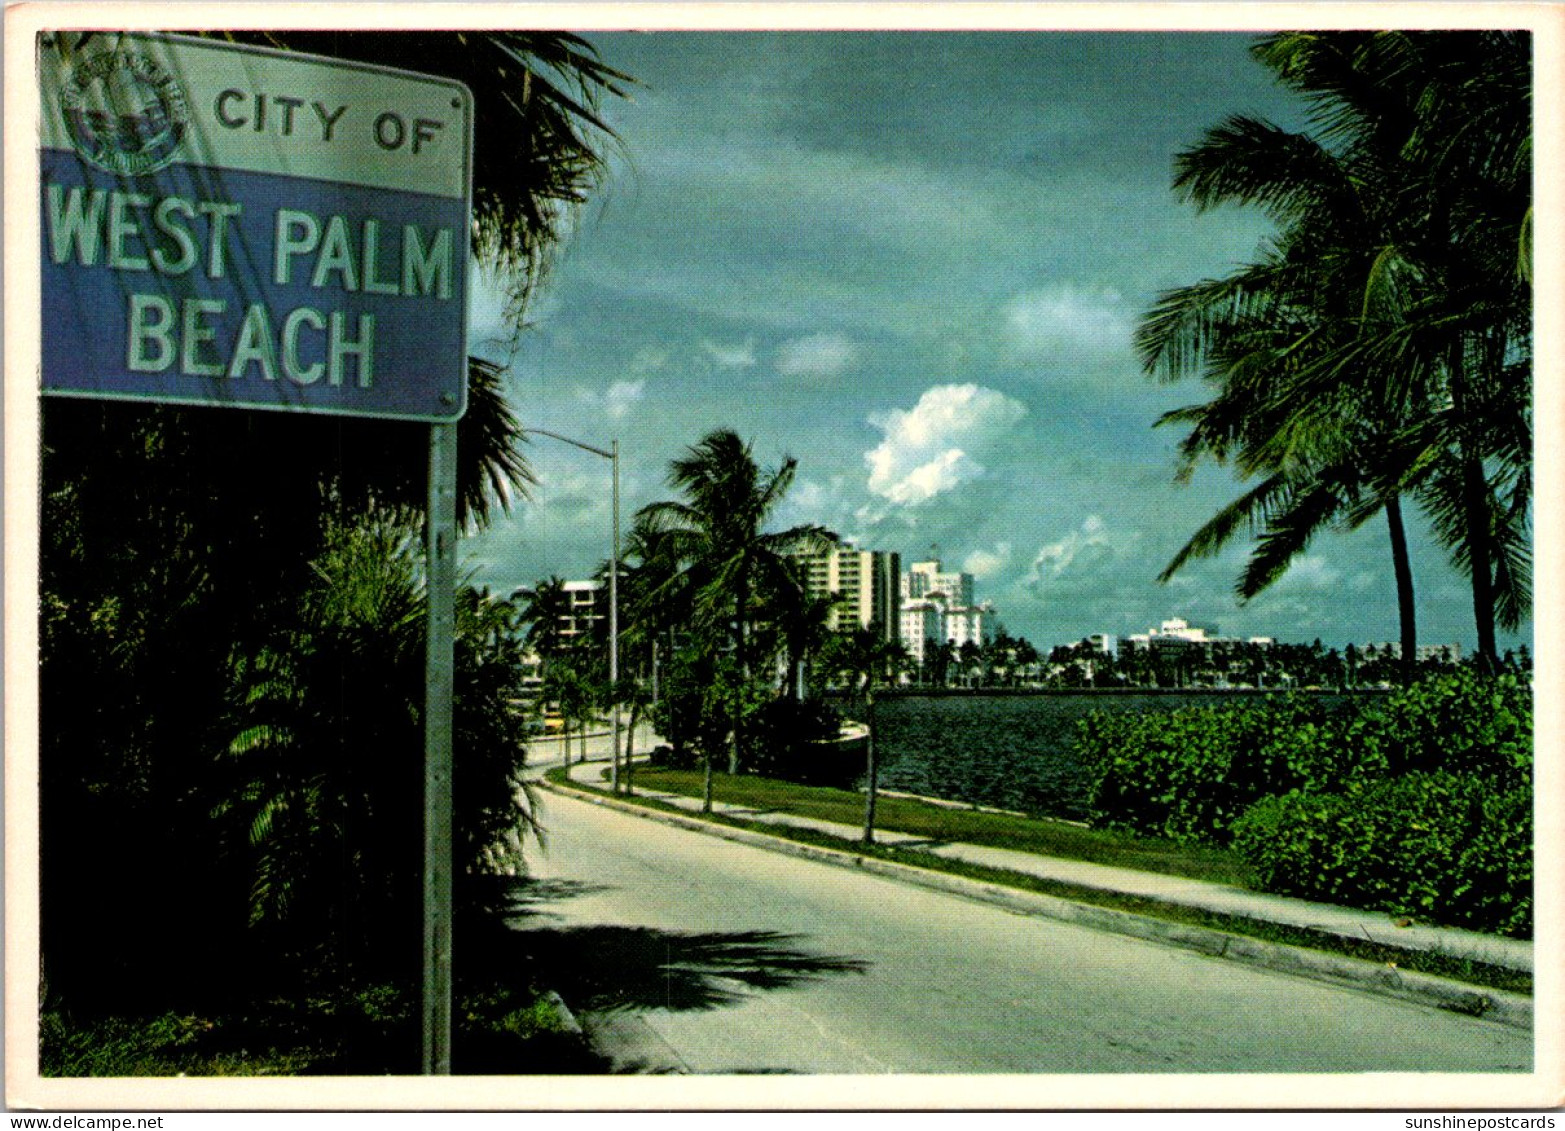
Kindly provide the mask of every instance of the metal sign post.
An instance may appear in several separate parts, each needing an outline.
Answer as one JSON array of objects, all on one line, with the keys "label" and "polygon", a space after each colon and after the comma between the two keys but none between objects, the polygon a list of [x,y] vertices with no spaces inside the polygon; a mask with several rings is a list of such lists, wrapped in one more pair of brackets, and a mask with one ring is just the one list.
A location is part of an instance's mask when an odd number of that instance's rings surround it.
[{"label": "metal sign post", "polygon": [[457,424],[435,424],[430,427],[429,485],[426,524],[426,575],[427,627],[425,733],[423,929],[422,1060],[424,1074],[450,1074],[451,1060],[453,829],[452,815],[454,620]]}]

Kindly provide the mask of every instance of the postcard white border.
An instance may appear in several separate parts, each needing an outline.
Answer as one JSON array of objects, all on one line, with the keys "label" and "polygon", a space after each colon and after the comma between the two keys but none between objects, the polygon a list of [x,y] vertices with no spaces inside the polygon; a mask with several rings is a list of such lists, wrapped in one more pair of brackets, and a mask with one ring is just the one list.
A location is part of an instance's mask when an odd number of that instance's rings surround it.
[{"label": "postcard white border", "polygon": [[702,3],[466,4],[78,3],[45,1],[7,7],[4,34],[5,134],[4,634],[6,1105],[13,1109],[126,1111],[227,1110],[928,1110],[1363,1109],[1367,1110],[1558,1109],[1565,1103],[1565,1011],[1561,900],[1540,899],[1534,1070],[1529,1074],[1160,1075],[345,1078],[315,1079],[48,1079],[37,1076],[37,869],[38,317],[37,105],[33,50],[35,32],[51,28],[194,30],[217,28],[554,28],[585,32],[620,30],[945,30],[1254,31],[1340,27],[1525,28],[1534,34],[1536,151],[1535,625],[1538,830],[1537,891],[1565,893],[1565,770],[1561,763],[1561,648],[1548,629],[1565,623],[1553,582],[1561,562],[1562,446],[1561,314],[1565,312],[1561,257],[1565,96],[1557,77],[1565,60],[1565,9],[1553,4],[1465,3],[1089,3],[1067,4]]}]

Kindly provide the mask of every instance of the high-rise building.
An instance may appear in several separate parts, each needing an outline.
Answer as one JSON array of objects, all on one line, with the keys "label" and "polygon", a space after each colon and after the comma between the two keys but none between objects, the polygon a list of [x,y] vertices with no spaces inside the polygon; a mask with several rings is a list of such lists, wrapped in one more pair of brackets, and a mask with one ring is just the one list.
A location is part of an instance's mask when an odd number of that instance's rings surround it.
[{"label": "high-rise building", "polygon": [[607,639],[608,595],[606,583],[595,580],[571,580],[563,583],[568,602],[568,612],[561,616],[561,638],[566,647],[588,646],[595,637]]},{"label": "high-rise building", "polygon": [[939,602],[925,599],[913,599],[902,602],[900,617],[900,638],[914,662],[921,665],[925,663],[931,650],[938,647],[946,638],[943,608]]},{"label": "high-rise building", "polygon": [[796,553],[792,556],[799,563],[806,592],[815,597],[833,596],[838,602],[829,615],[828,626],[835,631],[845,631],[853,628],[878,626],[887,639],[897,639],[899,625],[900,593],[899,589],[900,555],[889,552],[861,549],[845,543],[822,550]]},{"label": "high-rise building", "polygon": [[974,601],[974,579],[971,573],[945,571],[938,559],[914,562],[901,578],[900,589],[902,596],[901,640],[916,662],[925,663],[931,641],[937,646],[948,642],[959,648],[968,642],[983,646],[991,643],[1002,630],[994,605],[987,601],[979,603]]},{"label": "high-rise building", "polygon": [[953,606],[970,606],[974,604],[974,576],[969,573],[942,571],[940,560],[927,560],[913,563],[901,580],[901,594],[904,599],[914,599],[943,597],[946,603]]},{"label": "high-rise building", "polygon": [[[596,580],[566,580],[562,586],[564,601],[556,616],[560,646],[564,649],[585,647],[597,641],[606,641],[608,637],[609,597],[606,583]],[[532,592],[527,586],[512,591],[511,598],[520,600],[529,598]]]}]

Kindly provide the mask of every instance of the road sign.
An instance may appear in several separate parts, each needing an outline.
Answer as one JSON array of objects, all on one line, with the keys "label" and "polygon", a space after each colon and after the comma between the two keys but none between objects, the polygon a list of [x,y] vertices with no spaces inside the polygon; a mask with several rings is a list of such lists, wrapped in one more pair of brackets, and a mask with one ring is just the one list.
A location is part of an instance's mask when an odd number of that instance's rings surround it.
[{"label": "road sign", "polygon": [[101,32],[41,36],[42,390],[49,394],[450,421],[466,407],[465,307],[470,216],[472,108],[468,89],[450,80],[334,60],[176,36]]}]

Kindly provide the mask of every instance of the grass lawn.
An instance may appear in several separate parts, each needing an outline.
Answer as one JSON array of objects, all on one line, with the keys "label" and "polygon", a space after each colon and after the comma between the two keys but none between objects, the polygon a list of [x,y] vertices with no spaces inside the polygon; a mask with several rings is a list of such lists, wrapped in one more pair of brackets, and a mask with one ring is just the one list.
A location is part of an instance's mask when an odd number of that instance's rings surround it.
[{"label": "grass lawn", "polygon": [[[968,843],[1248,887],[1252,885],[1249,870],[1236,855],[1218,848],[1183,846],[1166,841],[1086,828],[1074,822],[961,809],[882,795],[877,800],[876,827],[938,841]],[[807,786],[748,775],[714,774],[714,799],[761,810],[773,810],[862,827],[865,797],[857,791]],[[702,772],[637,767],[633,775],[636,786],[694,797],[703,796]]]}]

